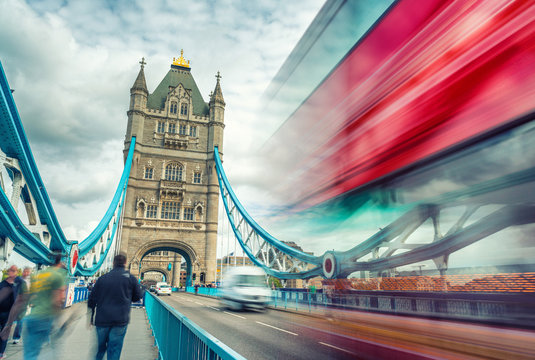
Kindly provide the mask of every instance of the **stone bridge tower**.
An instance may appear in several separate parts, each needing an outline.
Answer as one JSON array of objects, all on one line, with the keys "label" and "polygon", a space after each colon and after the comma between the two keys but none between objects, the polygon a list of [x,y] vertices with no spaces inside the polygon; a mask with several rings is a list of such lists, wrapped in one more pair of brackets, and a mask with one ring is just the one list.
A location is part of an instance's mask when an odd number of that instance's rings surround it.
[{"label": "stone bridge tower", "polygon": [[[222,152],[225,104],[221,89],[219,72],[216,77],[216,84],[208,103],[204,101],[191,73],[190,63],[181,56],[173,61],[170,69],[153,93],[149,94],[146,84],[143,58],[139,73],[130,91],[131,95],[124,151],[126,157],[132,137],[136,136],[136,146],[127,191],[119,250],[126,252],[131,273],[138,277],[143,271],[143,260],[151,260],[152,264],[158,263],[156,254],[179,253],[179,257],[160,258],[162,274],[170,274],[168,281],[177,287],[180,274],[180,262],[184,259],[186,263],[188,282],[210,282],[215,281],[219,190],[213,155],[214,145]],[[158,270],[151,266],[151,271]]]}]

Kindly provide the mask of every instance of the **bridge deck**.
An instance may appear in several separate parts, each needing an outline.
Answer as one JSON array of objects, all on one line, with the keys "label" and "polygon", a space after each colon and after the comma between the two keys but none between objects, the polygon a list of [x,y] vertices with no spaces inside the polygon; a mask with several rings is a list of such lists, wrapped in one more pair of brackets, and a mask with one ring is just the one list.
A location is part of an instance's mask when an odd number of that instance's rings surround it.
[{"label": "bridge deck", "polygon": [[[74,355],[78,360],[94,359],[96,348],[96,335],[94,327],[87,328],[86,303],[79,303],[63,311],[63,313],[60,319],[60,323],[70,317],[72,317],[72,321],[62,336],[52,337],[52,342],[55,346],[56,352],[56,356],[51,356],[53,345],[45,345],[41,353],[41,357],[45,359],[49,358],[54,359],[63,360],[72,359]],[[157,349],[153,346],[154,342],[148,323],[146,319],[146,314],[144,308],[132,308],[131,315],[131,321],[128,327],[123,348],[121,359],[157,359]],[[11,339],[8,344],[5,355],[9,360],[23,360],[23,338],[21,342],[13,345]]]}]

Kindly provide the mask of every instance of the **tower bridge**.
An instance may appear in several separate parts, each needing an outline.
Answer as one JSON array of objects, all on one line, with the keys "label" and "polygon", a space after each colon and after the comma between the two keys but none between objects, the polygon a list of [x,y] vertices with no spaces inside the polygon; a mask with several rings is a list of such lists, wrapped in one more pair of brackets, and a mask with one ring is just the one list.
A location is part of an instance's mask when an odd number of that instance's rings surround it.
[{"label": "tower bridge", "polygon": [[[147,88],[144,71],[145,61],[140,61],[141,67],[130,92],[131,96],[125,144],[125,160],[131,137],[136,137],[137,141],[125,204],[125,208],[120,249],[126,253],[130,260],[130,272],[137,276],[141,275],[143,259],[150,253],[156,251],[169,251],[177,253],[185,259],[187,266],[187,284],[192,284],[192,279],[215,282],[217,224],[218,220],[218,188],[213,159],[212,148],[223,145],[224,116],[225,105],[218,72],[214,89],[209,100],[205,102],[194,80],[190,65],[181,52],[181,56],[174,59],[167,73],[151,94]],[[170,279],[166,263],[160,270]],[[178,278],[173,285],[178,286]]]},{"label": "tower bridge", "polygon": [[[356,14],[355,2],[329,0],[276,77],[267,94],[266,117],[281,116],[274,122],[279,126],[259,155],[269,172],[266,176],[282,203],[278,215],[303,228],[301,243],[267,232],[239,200],[222,165],[225,104],[219,71],[210,97],[205,102],[193,78],[191,66],[182,51],[152,93],[146,86],[144,58],[131,88],[123,155],[125,166],[110,206],[95,229],[83,241],[65,238],[34,159],[1,63],[0,157],[2,165],[0,201],[0,259],[5,263],[14,251],[38,265],[50,265],[54,252],[62,253],[72,276],[88,277],[107,270],[111,256],[120,251],[127,253],[130,272],[136,276],[158,271],[176,286],[184,259],[188,292],[194,282],[215,282],[217,271],[217,232],[220,218],[225,220],[245,262],[245,256],[268,275],[284,280],[323,278],[323,290],[309,294],[305,291],[275,290],[271,301],[277,306],[295,301],[295,312],[321,307],[319,320],[312,325],[300,318],[301,328],[274,314],[284,329],[270,322],[270,315],[244,316],[220,310],[212,297],[199,301],[186,294],[178,294],[166,304],[148,295],[147,308],[162,357],[166,358],[176,343],[166,343],[170,318],[188,328],[202,347],[240,357],[211,338],[170,307],[180,306],[200,323],[231,342],[226,314],[233,317],[232,329],[246,330],[239,334],[257,339],[250,349],[242,340],[243,351],[255,355],[259,344],[270,350],[278,342],[263,343],[265,331],[251,330],[258,325],[303,339],[302,358],[328,353],[321,345],[339,351],[338,355],[353,358],[361,353],[349,351],[368,346],[386,357],[426,358],[447,352],[486,357],[489,347],[503,355],[535,356],[524,343],[533,338],[532,330],[521,333],[506,329],[513,348],[501,348],[474,335],[473,328],[459,325],[461,336],[455,337],[451,328],[429,340],[418,319],[393,331],[384,323],[397,324],[395,314],[479,322],[490,321],[533,329],[533,273],[447,275],[453,259],[477,263],[489,252],[532,251],[535,210],[534,124],[535,74],[532,68],[535,6],[527,2],[501,1],[451,1],[384,1],[368,26],[333,44],[331,35]],[[354,330],[356,319],[367,322],[356,331],[374,335],[365,339],[332,332],[332,324],[322,322],[341,307],[352,311],[348,327]],[[322,251],[310,252],[306,245],[321,243]],[[420,276],[405,276],[410,268],[420,267]],[[325,332],[338,341],[337,345],[324,343]],[[330,236],[324,228],[340,230],[340,236]],[[424,343],[431,355],[417,351]],[[497,334],[483,326],[478,332]],[[200,305],[193,310],[185,302]],[[324,65],[316,59],[330,59]],[[303,73],[308,80],[302,88]],[[216,291],[204,295],[219,296]]]}]

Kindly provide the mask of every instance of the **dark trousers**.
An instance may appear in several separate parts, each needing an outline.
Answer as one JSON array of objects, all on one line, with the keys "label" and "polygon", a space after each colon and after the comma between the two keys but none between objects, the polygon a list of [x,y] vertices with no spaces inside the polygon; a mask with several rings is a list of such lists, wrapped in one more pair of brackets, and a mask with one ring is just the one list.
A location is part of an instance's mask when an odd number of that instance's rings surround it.
[{"label": "dark trousers", "polygon": [[119,360],[121,354],[125,333],[126,335],[127,325],[123,326],[103,327],[97,326],[96,329],[97,330],[98,348],[95,360],[102,360],[107,351],[107,360]]},{"label": "dark trousers", "polygon": [[[6,324],[8,320],[9,314],[9,312],[0,312],[0,331],[3,329]],[[3,354],[5,351],[7,344],[8,340],[1,340],[0,338],[0,354]]]},{"label": "dark trousers", "polygon": [[24,319],[23,319],[16,321],[16,326],[13,335],[13,340],[18,340],[21,338],[23,323]]}]

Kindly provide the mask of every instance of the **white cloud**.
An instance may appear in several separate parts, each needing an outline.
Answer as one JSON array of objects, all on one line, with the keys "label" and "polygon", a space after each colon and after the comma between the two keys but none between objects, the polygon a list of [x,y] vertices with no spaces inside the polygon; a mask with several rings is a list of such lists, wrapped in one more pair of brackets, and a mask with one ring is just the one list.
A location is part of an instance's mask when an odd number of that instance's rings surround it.
[{"label": "white cloud", "polygon": [[[205,100],[215,84],[214,74],[221,70],[223,92],[227,104],[224,152],[224,165],[228,176],[240,200],[260,224],[280,239],[295,241],[305,249],[318,255],[329,249],[345,250],[365,239],[400,215],[369,211],[364,214],[357,212],[337,224],[317,222],[313,219],[293,218],[282,224],[280,218],[272,216],[272,209],[280,201],[266,190],[288,173],[278,173],[258,159],[255,151],[275,128],[260,110],[260,97],[321,6],[324,0],[280,1],[116,1],[70,1],[56,0],[40,1],[0,0],[0,58],[9,81],[38,166],[63,229],[68,239],[81,239],[88,235],[102,217],[113,195],[123,167],[123,146],[129,101],[129,90],[138,72],[141,56],[148,62],[145,71],[149,91],[153,91],[168,70],[171,59],[184,49],[186,58],[191,60],[193,75]],[[529,245],[508,248],[496,237],[463,250],[451,257],[450,266],[460,266],[475,259],[474,263],[493,264],[500,255],[511,263],[534,250],[528,239],[523,241]],[[405,197],[412,199],[426,198],[439,191],[452,191],[460,186],[455,180],[433,180]],[[271,153],[279,168],[292,169],[294,159],[275,150]],[[512,143],[502,155],[511,159],[510,167],[521,162],[534,163],[526,156],[511,156]],[[479,167],[496,166],[493,162]],[[481,171],[471,171],[476,177]]]},{"label": "white cloud", "polygon": [[[246,159],[263,127],[262,118],[256,113],[261,95],[322,4],[323,0],[286,2],[258,1],[201,1],[193,2],[159,1],[110,2],[104,1],[22,1],[0,0],[0,59],[14,93],[14,97],[42,177],[60,222],[69,238],[76,238],[88,233],[88,225],[96,224],[103,215],[113,195],[123,167],[123,144],[127,119],[126,113],[129,103],[129,90],[137,74],[141,57],[145,57],[147,64],[145,70],[149,91],[153,91],[168,70],[171,59],[183,48],[185,57],[191,60],[193,75],[205,100],[214,87],[216,71],[221,71],[223,92],[226,101],[225,166],[229,168],[229,176],[239,175],[250,163]],[[242,183],[241,176],[236,176],[237,191]],[[256,174],[249,172],[248,180]]]}]

